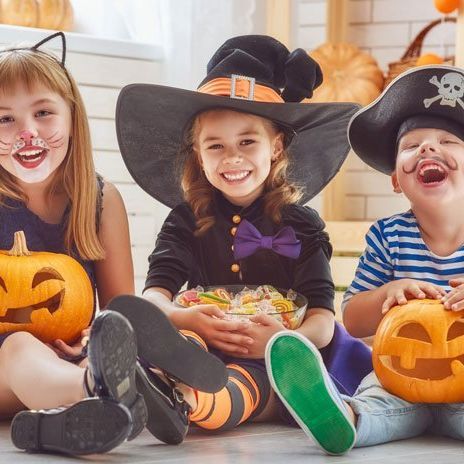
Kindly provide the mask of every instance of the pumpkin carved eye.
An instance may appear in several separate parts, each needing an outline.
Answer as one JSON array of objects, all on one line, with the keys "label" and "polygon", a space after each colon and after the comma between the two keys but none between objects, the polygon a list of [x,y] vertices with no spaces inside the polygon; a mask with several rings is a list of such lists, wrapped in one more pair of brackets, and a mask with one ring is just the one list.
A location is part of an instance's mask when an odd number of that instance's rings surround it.
[{"label": "pumpkin carved eye", "polygon": [[43,268],[35,274],[33,280],[32,284],[32,288],[34,288],[41,283],[48,280],[59,280],[64,281],[64,279],[60,274],[59,272],[52,268]]},{"label": "pumpkin carved eye", "polygon": [[3,290],[6,292],[4,293],[8,293],[5,283],[3,279],[3,278],[0,277],[0,287],[4,289]]},{"label": "pumpkin carved eye", "polygon": [[455,321],[450,327],[448,331],[447,338],[448,341],[452,340],[456,338],[464,335],[464,319],[460,319],[460,320]]},{"label": "pumpkin carved eye", "polygon": [[417,340],[429,343],[433,343],[427,331],[421,324],[417,323],[408,323],[401,327],[398,332],[397,336],[400,337]]}]

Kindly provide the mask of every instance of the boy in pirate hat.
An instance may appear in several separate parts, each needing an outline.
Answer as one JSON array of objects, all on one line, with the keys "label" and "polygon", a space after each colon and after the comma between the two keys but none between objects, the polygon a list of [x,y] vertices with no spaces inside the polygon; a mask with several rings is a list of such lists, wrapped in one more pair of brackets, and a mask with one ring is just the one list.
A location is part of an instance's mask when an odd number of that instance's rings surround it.
[{"label": "boy in pirate hat", "polygon": [[[355,277],[344,298],[344,321],[351,334],[360,337],[373,335],[383,316],[392,306],[406,304],[409,299],[440,298],[447,310],[464,311],[464,216],[461,211],[464,200],[464,73],[462,69],[445,66],[429,66],[413,69],[397,78],[376,101],[356,114],[349,124],[349,138],[354,151],[374,169],[391,176],[394,192],[404,193],[412,205],[409,211],[376,221],[366,235],[367,247],[360,261]],[[274,386],[304,430],[328,453],[340,455],[354,446],[365,446],[417,436],[427,431],[458,439],[464,439],[464,404],[428,405],[410,403],[386,391],[372,372],[365,378],[354,396],[341,398],[337,393],[315,349],[306,339],[279,334],[268,344],[267,359],[270,372],[275,373],[282,362],[283,350],[293,353],[292,362],[299,370],[288,370],[286,375],[273,378]],[[303,396],[297,397],[291,389],[303,376],[311,377],[312,383]],[[329,435],[319,424],[322,419],[331,421],[333,428]]]},{"label": "boy in pirate hat", "polygon": [[[320,68],[301,48],[292,52],[272,37],[251,35],[232,38],[223,44],[208,63],[207,75],[196,92],[157,85],[134,84],[123,89],[117,105],[117,132],[122,155],[130,172],[138,184],[153,197],[173,209],[163,225],[152,254],[144,294],[156,307],[147,301],[134,299],[133,310],[127,311],[128,305],[121,305],[121,310],[130,320],[138,337],[139,353],[156,348],[166,337],[184,339],[176,330],[158,330],[167,326],[166,317],[179,329],[189,330],[187,337],[210,349],[227,365],[228,381],[222,390],[214,394],[202,391],[184,391],[190,398],[190,420],[205,429],[226,430],[248,420],[272,416],[273,401],[263,359],[265,346],[271,335],[286,328],[280,322],[265,314],[255,315],[251,324],[229,320],[215,304],[197,304],[187,309],[178,307],[171,301],[187,281],[187,288],[232,285],[238,286],[269,284],[277,288],[292,289],[307,297],[309,303],[305,319],[298,331],[320,348],[342,391],[353,392],[362,377],[371,369],[370,354],[363,344],[349,336],[334,320],[333,300],[334,290],[328,262],[332,251],[323,222],[314,210],[302,205],[319,192],[338,171],[348,152],[346,127],[357,106],[350,104],[301,104],[301,99],[309,97],[322,80]],[[196,369],[195,363],[170,360],[162,369],[191,386],[188,379]],[[343,342],[344,349],[336,349]]]}]

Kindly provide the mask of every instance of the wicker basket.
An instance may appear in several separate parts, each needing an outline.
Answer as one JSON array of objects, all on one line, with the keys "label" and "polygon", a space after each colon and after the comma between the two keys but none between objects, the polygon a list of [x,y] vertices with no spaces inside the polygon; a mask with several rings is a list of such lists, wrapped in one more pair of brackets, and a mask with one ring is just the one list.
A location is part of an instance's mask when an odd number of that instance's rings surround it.
[{"label": "wicker basket", "polygon": [[[434,20],[426,26],[419,32],[399,61],[393,62],[389,64],[389,68],[385,78],[384,88],[397,76],[408,69],[414,67],[421,53],[423,42],[429,31],[443,22],[456,22],[456,18],[452,17],[445,17],[442,19]],[[444,58],[444,64],[454,64],[454,56],[449,56]]]}]

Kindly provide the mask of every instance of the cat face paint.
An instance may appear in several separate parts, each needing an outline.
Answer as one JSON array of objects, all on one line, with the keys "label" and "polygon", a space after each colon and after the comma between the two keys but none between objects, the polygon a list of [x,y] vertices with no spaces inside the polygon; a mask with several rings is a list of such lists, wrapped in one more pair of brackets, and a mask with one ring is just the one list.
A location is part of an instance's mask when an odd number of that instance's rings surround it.
[{"label": "cat face paint", "polygon": [[18,85],[15,91],[8,94],[0,93],[0,166],[25,183],[37,183],[45,180],[61,165],[67,154],[70,140],[71,112],[68,103],[58,94],[41,85],[28,89],[23,85]]}]

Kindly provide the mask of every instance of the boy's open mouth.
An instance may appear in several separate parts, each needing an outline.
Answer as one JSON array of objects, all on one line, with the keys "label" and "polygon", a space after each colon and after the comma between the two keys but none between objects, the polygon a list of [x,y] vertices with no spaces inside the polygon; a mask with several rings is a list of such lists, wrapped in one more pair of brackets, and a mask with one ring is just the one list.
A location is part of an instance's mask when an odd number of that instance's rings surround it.
[{"label": "boy's open mouth", "polygon": [[426,161],[419,166],[417,170],[417,178],[420,183],[424,185],[431,186],[436,186],[441,184],[448,178],[448,173],[446,169],[440,164],[436,162],[432,161]]},{"label": "boy's open mouth", "polygon": [[13,155],[20,165],[28,169],[32,169],[38,166],[45,158],[49,150],[41,147],[28,147],[20,150]]}]

